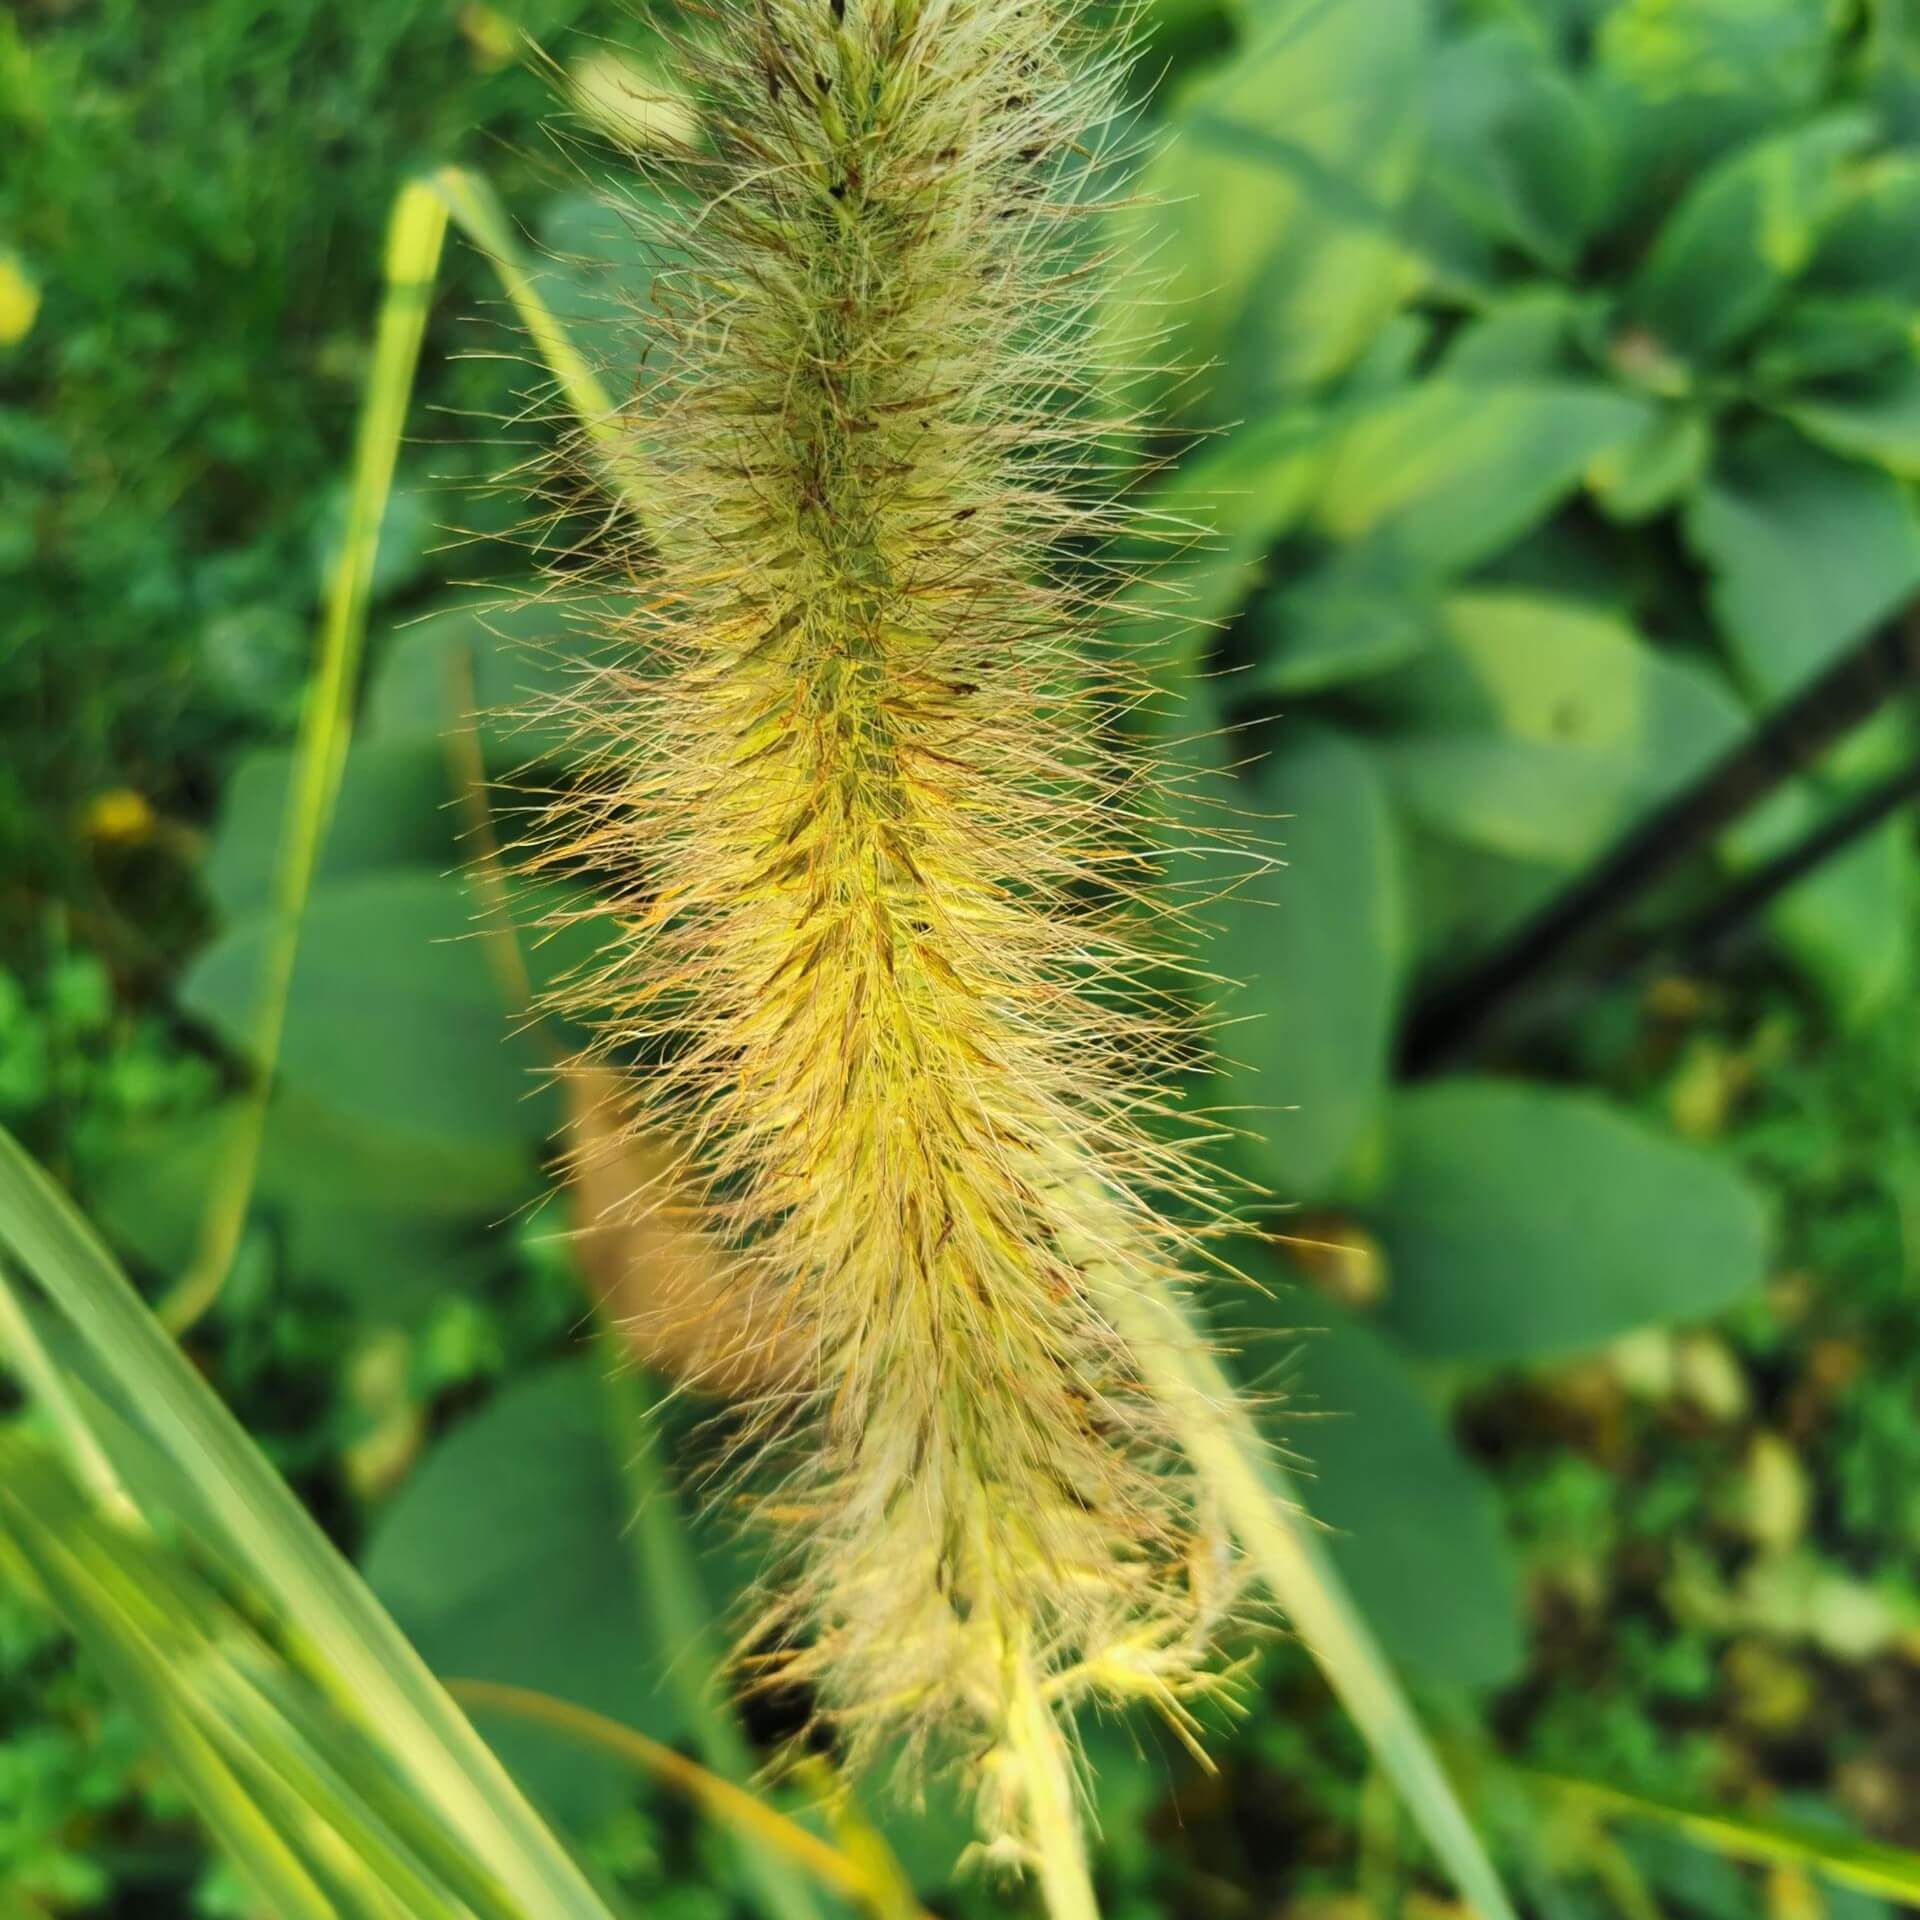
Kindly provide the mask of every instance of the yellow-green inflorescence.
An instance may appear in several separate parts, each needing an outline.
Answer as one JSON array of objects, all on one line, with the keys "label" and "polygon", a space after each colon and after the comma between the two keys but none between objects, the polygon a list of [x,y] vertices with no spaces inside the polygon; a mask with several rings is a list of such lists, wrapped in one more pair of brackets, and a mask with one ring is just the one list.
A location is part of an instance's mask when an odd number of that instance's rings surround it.
[{"label": "yellow-green inflorescence", "polygon": [[1103,722],[1142,689],[1099,634],[1118,508],[1114,370],[1097,367],[1090,313],[1107,280],[1091,204],[1115,105],[1117,57],[1059,8],[1034,0],[725,0],[681,54],[707,132],[698,147],[634,158],[660,181],[656,279],[633,319],[637,371],[618,424],[652,506],[622,580],[613,662],[579,699],[600,770],[594,819],[555,830],[613,870],[622,938],[578,994],[597,1009],[607,1053],[634,1060],[635,1127],[670,1132],[726,1264],[742,1341],[764,1348],[762,1512],[789,1543],[792,1578],[749,1635],[813,1693],[857,1756],[932,1743],[973,1762],[989,1847],[1018,1860],[1037,1816],[1030,1708],[1146,1697],[1184,1730],[1232,1567],[1100,1298],[1105,1286],[1172,1284],[1191,1253],[1194,1177],[1164,1122],[1181,1031],[1146,989],[1142,776],[1103,743]]}]

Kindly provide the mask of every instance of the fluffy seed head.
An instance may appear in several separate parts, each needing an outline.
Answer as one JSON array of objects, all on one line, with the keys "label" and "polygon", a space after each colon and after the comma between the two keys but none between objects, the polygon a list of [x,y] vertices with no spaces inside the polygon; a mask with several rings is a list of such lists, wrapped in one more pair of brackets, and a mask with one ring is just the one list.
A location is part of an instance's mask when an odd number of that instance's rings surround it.
[{"label": "fluffy seed head", "polygon": [[1023,1673],[1050,1699],[1148,1697],[1180,1727],[1230,1571],[1090,1279],[1169,1283],[1190,1251],[1179,1213],[1197,1185],[1162,1123],[1182,1036],[1144,987],[1142,778],[1107,743],[1112,716],[1141,689],[1096,629],[1113,589],[1115,378],[1093,364],[1089,310],[1106,277],[1091,212],[1115,105],[1116,59],[1049,0],[725,0],[681,56],[709,133],[670,161],[637,151],[657,267],[617,428],[652,505],[621,567],[612,660],[578,700],[599,776],[553,825],[548,852],[608,876],[621,939],[574,995],[598,1020],[603,1056],[634,1062],[635,1127],[671,1130],[726,1266],[739,1342],[781,1356],[752,1420],[766,1444],[763,1514],[788,1540],[795,1577],[755,1630],[784,1675],[806,1681],[857,1752],[958,1734],[975,1764],[990,1845],[1020,1855],[1026,1792],[1009,1703]]}]

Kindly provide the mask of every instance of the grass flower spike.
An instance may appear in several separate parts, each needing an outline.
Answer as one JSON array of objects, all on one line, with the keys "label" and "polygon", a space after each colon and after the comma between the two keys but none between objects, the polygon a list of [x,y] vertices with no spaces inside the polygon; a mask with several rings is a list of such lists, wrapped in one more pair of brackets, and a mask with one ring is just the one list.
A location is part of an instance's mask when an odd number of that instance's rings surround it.
[{"label": "grass flower spike", "polygon": [[1199,1185],[1161,1123],[1180,1030],[1144,987],[1140,776],[1103,745],[1102,721],[1143,690],[1099,638],[1098,557],[1124,522],[1101,482],[1126,423],[1102,412],[1088,316],[1105,278],[1089,213],[1116,98],[1116,54],[1041,0],[726,0],[681,60],[710,142],[634,160],[660,188],[653,293],[635,320],[639,374],[617,434],[653,505],[622,580],[612,662],[579,698],[601,773],[585,826],[572,802],[551,848],[611,875],[623,939],[576,995],[600,1024],[606,1057],[637,1058],[634,1127],[671,1131],[727,1271],[741,1338],[802,1359],[760,1402],[768,1518],[789,1541],[794,1577],[757,1630],[861,1754],[933,1743],[973,1760],[988,1849],[1015,1862],[1043,1852],[1038,1828],[1073,1814],[1058,1718],[1078,1699],[1148,1698],[1183,1732],[1231,1571],[1227,1552],[1102,1301],[1115,1286],[1171,1284],[1191,1250],[1168,1202]]}]

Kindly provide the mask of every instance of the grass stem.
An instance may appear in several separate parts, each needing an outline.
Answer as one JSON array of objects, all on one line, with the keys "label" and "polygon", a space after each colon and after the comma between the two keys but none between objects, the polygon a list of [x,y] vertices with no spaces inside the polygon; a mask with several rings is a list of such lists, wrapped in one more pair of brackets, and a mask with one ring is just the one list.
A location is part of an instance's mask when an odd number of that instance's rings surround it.
[{"label": "grass stem", "polygon": [[1507,1894],[1377,1641],[1285,1482],[1283,1473],[1187,1308],[1164,1292],[1146,1293],[1112,1276],[1104,1288],[1108,1310],[1175,1425],[1187,1456],[1221,1503],[1230,1527],[1398,1790],[1411,1815],[1463,1896],[1483,1920],[1515,1920]]},{"label": "grass stem", "polygon": [[565,403],[588,440],[609,487],[617,493],[642,528],[654,521],[656,504],[645,468],[637,457],[632,436],[620,431],[617,406],[540,292],[537,277],[516,238],[511,221],[489,182],[475,171],[448,166],[433,174],[429,186],[465,237],[489,259],[520,322],[552,376]]},{"label": "grass stem", "polygon": [[345,527],[328,582],[315,669],[304,699],[274,879],[271,927],[251,1024],[249,1052],[253,1079],[214,1177],[192,1264],[161,1306],[161,1318],[176,1336],[194,1324],[216,1302],[244,1231],[266,1131],[268,1104],[297,958],[301,920],[344,772],[377,552],[443,245],[447,212],[439,195],[417,181],[404,187],[394,203],[387,234],[385,288],[359,421]]},{"label": "grass stem", "polygon": [[[753,1772],[753,1756],[734,1712],[715,1692],[724,1657],[711,1632],[712,1609],[704,1592],[661,1450],[649,1384],[616,1334],[604,1327],[601,1336],[613,1445],[620,1460],[634,1508],[633,1534],[636,1568],[651,1598],[656,1627],[667,1644],[669,1682],[679,1693],[694,1742],[712,1772],[706,1777],[738,1794]],[[782,1855],[792,1849],[769,1847],[765,1832],[737,1819],[728,1823],[742,1843],[740,1866],[767,1920],[818,1920],[819,1907]]]},{"label": "grass stem", "polygon": [[1041,1688],[1030,1657],[1022,1649],[1015,1654],[1016,1671],[1008,1698],[1007,1740],[1019,1764],[1026,1809],[1025,1838],[1032,1849],[1039,1887],[1051,1920],[1100,1920],[1088,1865],[1082,1824],[1076,1807],[1073,1770],[1062,1729]]}]

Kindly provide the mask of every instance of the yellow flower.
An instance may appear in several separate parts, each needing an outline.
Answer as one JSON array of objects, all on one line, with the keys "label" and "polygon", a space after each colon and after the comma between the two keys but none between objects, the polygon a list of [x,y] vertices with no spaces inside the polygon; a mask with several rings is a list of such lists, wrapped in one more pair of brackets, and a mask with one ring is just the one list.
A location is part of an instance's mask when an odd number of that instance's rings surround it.
[{"label": "yellow flower", "polygon": [[38,314],[41,297],[39,287],[29,275],[23,262],[14,254],[0,250],[0,347],[15,345],[29,334]]}]

